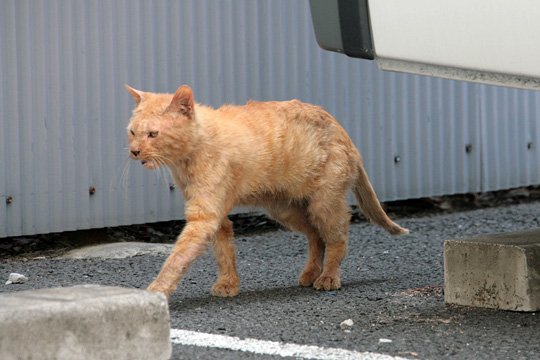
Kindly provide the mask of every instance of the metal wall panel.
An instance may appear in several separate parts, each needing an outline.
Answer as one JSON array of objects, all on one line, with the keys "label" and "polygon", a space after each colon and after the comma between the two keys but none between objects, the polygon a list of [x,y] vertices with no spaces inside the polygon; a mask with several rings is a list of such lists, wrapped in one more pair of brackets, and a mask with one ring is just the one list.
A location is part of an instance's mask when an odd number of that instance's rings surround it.
[{"label": "metal wall panel", "polygon": [[[307,2],[279,0],[174,1],[114,0],[3,0],[0,5],[0,195],[4,201],[12,196],[12,204],[0,204],[0,237],[149,222],[181,218],[183,205],[179,192],[170,190],[168,173],[148,172],[127,158],[125,127],[132,107],[132,99],[123,89],[124,82],[144,90],[173,92],[180,83],[191,84],[198,101],[215,106],[229,102],[242,103],[249,99],[268,100],[296,98],[323,105],[341,121],[363,154],[368,171],[381,200],[387,200],[498,189],[538,183],[540,94],[409,75],[382,72],[372,63],[320,50],[315,41]],[[88,194],[90,186],[96,187],[95,195]]]},{"label": "metal wall panel", "polygon": [[523,90],[506,88],[482,87],[481,92],[482,156],[482,189],[488,191],[539,183],[540,175],[540,92],[530,92]]}]

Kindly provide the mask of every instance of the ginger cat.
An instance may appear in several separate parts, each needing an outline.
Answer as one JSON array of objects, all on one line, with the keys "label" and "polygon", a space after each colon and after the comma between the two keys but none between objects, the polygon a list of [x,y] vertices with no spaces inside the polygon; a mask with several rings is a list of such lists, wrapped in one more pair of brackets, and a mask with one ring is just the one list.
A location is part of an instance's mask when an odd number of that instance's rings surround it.
[{"label": "ginger cat", "polygon": [[212,245],[218,267],[218,277],[212,288],[213,296],[234,296],[238,294],[240,281],[236,268],[236,259],[232,225],[226,215],[237,205],[250,205],[264,207],[272,217],[288,228],[306,234],[308,242],[308,259],[298,281],[301,286],[311,286],[319,290],[332,290],[340,288],[340,264],[346,253],[350,212],[346,199],[348,189],[352,189],[364,214],[374,223],[382,227],[392,234],[407,234],[408,230],[391,221],[381,207],[364,169],[360,155],[346,132],[330,114],[320,107],[295,100],[279,102],[250,102],[242,106],[225,105],[217,109],[195,103],[192,91],[188,86],[180,86],[174,94],[159,94],[139,91],[126,85],[136,104],[128,126],[129,156],[141,162],[146,169],[154,169],[161,166],[168,167],[176,183],[183,191],[187,223],[156,279],[149,285],[148,290],[163,293],[169,298],[194,260]]}]

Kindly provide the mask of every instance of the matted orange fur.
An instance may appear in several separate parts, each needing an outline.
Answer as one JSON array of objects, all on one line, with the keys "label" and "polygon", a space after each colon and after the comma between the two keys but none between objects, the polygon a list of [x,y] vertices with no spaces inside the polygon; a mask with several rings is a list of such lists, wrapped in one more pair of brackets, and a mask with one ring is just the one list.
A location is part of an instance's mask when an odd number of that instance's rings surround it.
[{"label": "matted orange fur", "polygon": [[331,115],[320,107],[295,100],[279,102],[250,102],[242,106],[226,105],[216,109],[195,103],[190,86],[179,86],[175,94],[160,94],[138,91],[126,85],[136,104],[128,129],[130,156],[151,170],[163,165],[169,168],[176,183],[183,191],[187,224],[179,236],[173,249],[156,279],[149,285],[148,290],[163,293],[169,298],[177,287],[182,277],[195,259],[212,246],[218,266],[218,276],[211,293],[216,296],[234,296],[238,294],[240,281],[236,268],[236,259],[232,225],[227,215],[237,204],[264,207],[272,217],[288,228],[306,234],[308,242],[308,259],[298,281],[301,286],[311,286],[320,290],[332,290],[340,288],[340,264],[346,253],[350,212],[346,199],[347,189],[352,189],[364,214],[374,223],[382,227],[392,234],[407,234],[408,230],[391,221],[383,210],[369,181],[359,153],[345,131]]}]

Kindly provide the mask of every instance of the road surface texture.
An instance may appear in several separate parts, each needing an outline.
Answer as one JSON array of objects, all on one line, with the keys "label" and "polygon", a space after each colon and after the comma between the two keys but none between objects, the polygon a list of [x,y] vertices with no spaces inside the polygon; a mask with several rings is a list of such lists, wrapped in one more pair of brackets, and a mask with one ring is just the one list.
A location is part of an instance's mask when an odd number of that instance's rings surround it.
[{"label": "road surface texture", "polygon": [[[441,214],[428,214],[400,217],[398,223],[412,230],[409,236],[393,237],[374,225],[363,222],[351,224],[349,252],[342,266],[342,290],[323,292],[297,286],[297,279],[306,258],[306,241],[301,235],[281,230],[237,237],[238,266],[242,281],[240,294],[234,298],[216,298],[209,295],[216,271],[212,253],[207,253],[195,263],[170,301],[172,335],[177,334],[173,342],[173,359],[278,359],[278,355],[270,355],[271,342],[316,346],[307,349],[315,353],[299,352],[290,358],[331,358],[331,351],[346,350],[351,357],[369,359],[398,357],[416,359],[540,359],[540,314],[501,311],[445,305],[443,297],[443,240],[493,233],[540,228],[540,200],[528,203]],[[0,260],[0,293],[48,287],[82,284],[97,284],[144,288],[158,272],[166,256],[160,253],[117,259],[58,259],[34,254],[32,258],[10,257]],[[24,274],[29,280],[23,284],[3,285],[11,272]],[[187,346],[187,334],[184,330],[192,331],[193,337],[202,341]],[[340,323],[350,318],[354,323],[349,330],[340,329]],[[225,335],[229,337],[205,339],[205,334]],[[250,350],[249,339],[269,341],[255,343]],[[215,347],[220,338],[225,348]]]}]

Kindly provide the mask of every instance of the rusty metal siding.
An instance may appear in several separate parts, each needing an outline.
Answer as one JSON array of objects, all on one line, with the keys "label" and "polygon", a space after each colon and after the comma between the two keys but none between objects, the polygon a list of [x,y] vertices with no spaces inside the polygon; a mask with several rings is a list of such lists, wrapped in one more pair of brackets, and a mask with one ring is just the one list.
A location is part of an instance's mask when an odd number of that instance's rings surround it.
[{"label": "rusty metal siding", "polygon": [[[539,183],[539,135],[540,94],[417,76],[383,72],[372,63],[321,50],[315,41],[307,2],[279,0],[248,1],[166,1],[5,0],[0,3],[0,195],[0,237],[140,223],[181,218],[183,203],[178,191],[170,191],[167,173],[148,172],[127,158],[125,129],[133,102],[123,88],[124,83],[146,90],[172,93],[180,83],[191,84],[198,101],[215,106],[225,103],[242,103],[249,99],[268,100],[296,98],[324,106],[341,121],[363,154],[368,171],[381,200],[387,200],[498,189]],[[88,192],[91,186],[97,189],[93,196]],[[10,196],[14,199],[10,205],[4,201]]]}]

